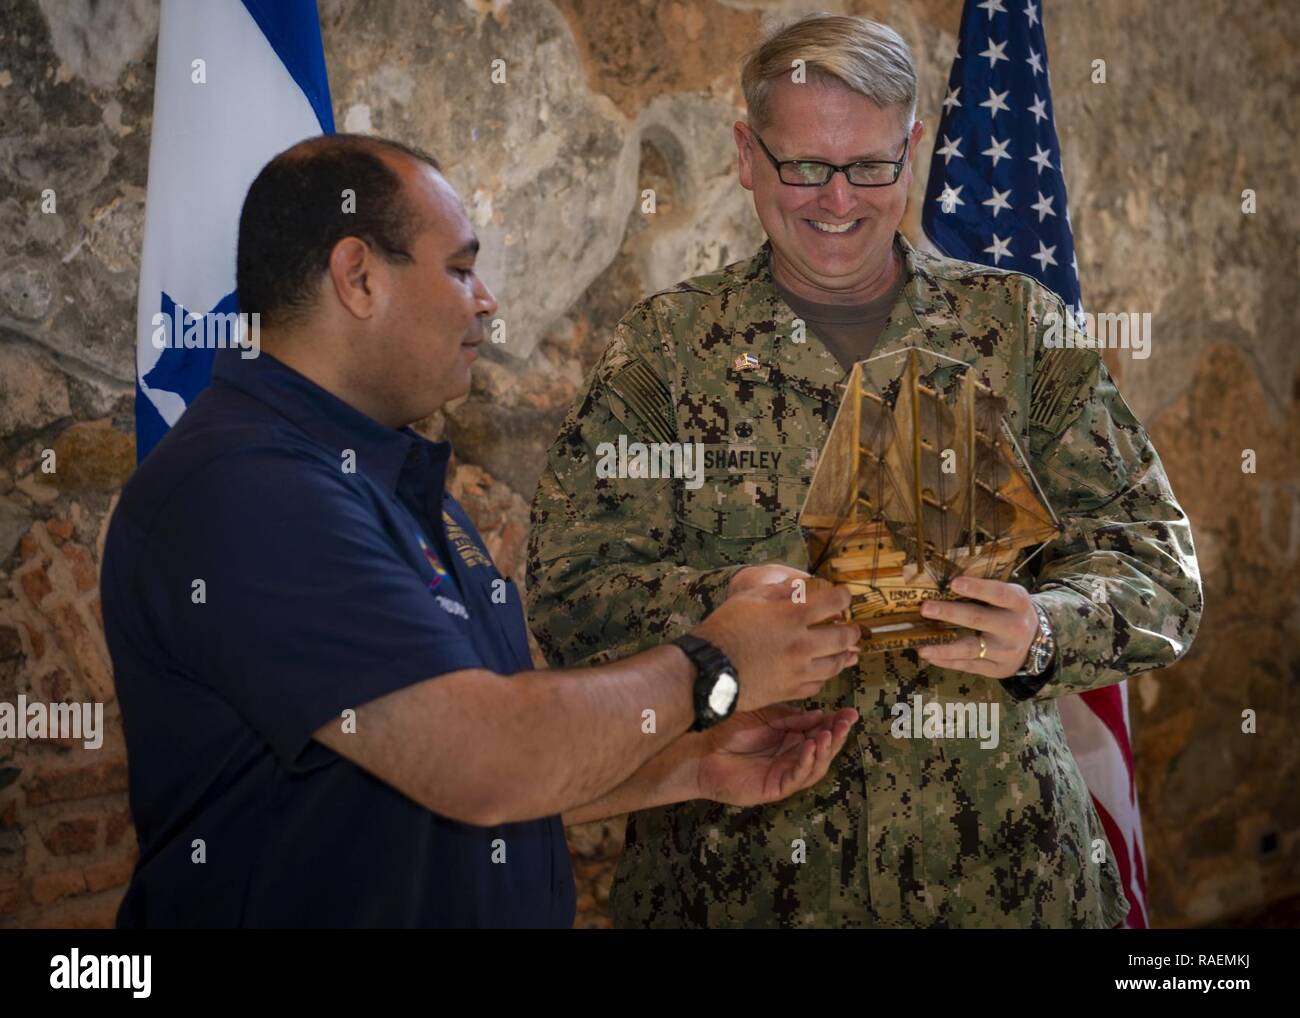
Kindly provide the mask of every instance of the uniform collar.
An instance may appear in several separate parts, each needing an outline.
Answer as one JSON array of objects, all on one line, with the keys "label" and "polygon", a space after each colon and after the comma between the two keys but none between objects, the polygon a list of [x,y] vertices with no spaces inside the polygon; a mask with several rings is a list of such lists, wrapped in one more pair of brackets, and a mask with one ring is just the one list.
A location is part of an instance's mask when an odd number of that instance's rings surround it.
[{"label": "uniform collar", "polygon": [[345,450],[354,450],[357,471],[383,490],[395,494],[400,476],[409,459],[417,461],[424,470],[446,464],[451,454],[450,442],[431,443],[408,427],[396,429],[383,425],[262,350],[257,357],[244,359],[237,348],[217,351],[213,369],[213,381],[236,388],[294,424],[314,442],[330,451],[341,462]]},{"label": "uniform collar", "polygon": [[[754,258],[736,267],[738,289],[744,292],[731,298],[733,343],[746,344],[759,360],[758,373],[779,375],[782,383],[824,402],[839,404],[847,373],[826,347],[806,330],[802,342],[797,342],[794,328],[795,314],[779,295],[771,275],[772,244],[767,240]],[[963,333],[960,327],[954,330],[955,308],[929,267],[929,257],[916,250],[900,232],[895,234],[894,242],[903,259],[906,279],[870,357],[915,346],[947,352]],[[752,367],[747,376],[755,377]]]}]

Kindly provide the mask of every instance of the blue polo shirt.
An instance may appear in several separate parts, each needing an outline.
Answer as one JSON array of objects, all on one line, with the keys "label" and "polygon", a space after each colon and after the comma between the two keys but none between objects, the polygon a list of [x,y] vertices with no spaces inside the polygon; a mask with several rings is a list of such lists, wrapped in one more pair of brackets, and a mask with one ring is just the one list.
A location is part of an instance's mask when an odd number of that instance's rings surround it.
[{"label": "blue polo shirt", "polygon": [[[219,352],[210,385],[127,483],[108,530],[101,583],[104,620],[127,742],[131,809],[140,843],[140,857],[118,916],[118,926],[392,927],[570,927],[576,906],[571,867],[559,816],[483,829],[437,815],[311,738],[318,727],[389,693],[449,672],[479,668],[506,675],[532,669],[518,589],[496,571],[468,515],[444,489],[450,447],[374,421],[266,354],[245,361],[233,350]],[[439,738],[439,719],[429,718],[426,738]]]}]

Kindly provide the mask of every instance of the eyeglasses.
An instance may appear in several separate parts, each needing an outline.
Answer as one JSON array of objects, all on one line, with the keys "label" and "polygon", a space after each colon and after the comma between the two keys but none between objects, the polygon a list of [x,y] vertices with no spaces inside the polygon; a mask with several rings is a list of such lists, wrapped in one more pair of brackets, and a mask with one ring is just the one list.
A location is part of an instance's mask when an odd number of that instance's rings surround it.
[{"label": "eyeglasses", "polygon": [[804,160],[777,160],[756,132],[751,132],[764,153],[776,168],[781,181],[788,185],[806,187],[819,187],[828,184],[836,172],[844,172],[849,183],[861,187],[880,187],[892,185],[897,181],[905,162],[910,137],[904,136],[903,151],[898,161],[868,160],[839,166],[818,161]]}]

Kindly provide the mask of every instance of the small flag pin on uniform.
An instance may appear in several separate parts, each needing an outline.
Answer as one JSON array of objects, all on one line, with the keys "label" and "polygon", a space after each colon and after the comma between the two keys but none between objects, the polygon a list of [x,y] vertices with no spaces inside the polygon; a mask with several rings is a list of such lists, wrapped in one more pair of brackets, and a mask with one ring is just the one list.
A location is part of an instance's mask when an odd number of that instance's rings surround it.
[{"label": "small flag pin on uniform", "polygon": [[758,358],[752,354],[747,352],[738,355],[735,359],[733,366],[736,371],[741,371],[757,369],[760,365]]}]

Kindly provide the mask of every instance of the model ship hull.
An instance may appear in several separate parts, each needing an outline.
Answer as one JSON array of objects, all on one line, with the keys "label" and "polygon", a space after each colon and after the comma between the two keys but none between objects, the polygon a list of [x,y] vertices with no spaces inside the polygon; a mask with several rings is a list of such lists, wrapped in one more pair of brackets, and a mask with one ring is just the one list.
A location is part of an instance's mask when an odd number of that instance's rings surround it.
[{"label": "model ship hull", "polygon": [[[850,617],[865,628],[861,648],[868,652],[899,649],[953,641],[971,630],[920,615],[921,604],[930,599],[962,601],[915,561],[908,561],[907,553],[879,548],[879,525],[869,524],[856,528],[860,531],[841,535],[834,553],[827,557],[818,575],[847,588],[852,596]],[[953,555],[954,575],[974,575],[982,578],[1006,580],[1022,555],[1022,548],[1006,544],[996,546],[978,545],[973,553],[959,548]],[[823,552],[814,533],[809,540],[815,557]]]},{"label": "model ship hull", "polygon": [[[863,390],[863,364],[855,365],[801,516],[815,572],[852,592],[851,617],[864,627],[863,651],[895,650],[955,640],[971,630],[921,616],[920,607],[927,599],[960,600],[950,589],[957,575],[1007,581],[1027,548],[1055,538],[1062,530],[1003,418],[1003,402],[979,383],[966,365],[913,349],[892,356],[906,359],[905,370],[884,396]],[[921,360],[927,357],[939,366],[929,377],[923,374]],[[946,384],[934,384],[938,368],[948,373]]]}]

